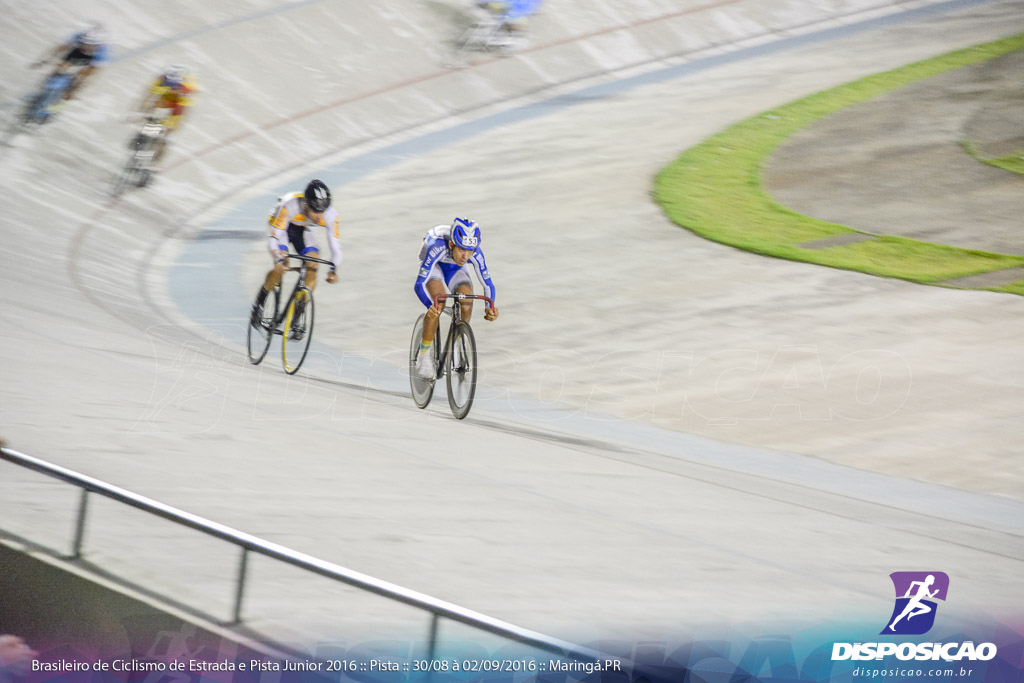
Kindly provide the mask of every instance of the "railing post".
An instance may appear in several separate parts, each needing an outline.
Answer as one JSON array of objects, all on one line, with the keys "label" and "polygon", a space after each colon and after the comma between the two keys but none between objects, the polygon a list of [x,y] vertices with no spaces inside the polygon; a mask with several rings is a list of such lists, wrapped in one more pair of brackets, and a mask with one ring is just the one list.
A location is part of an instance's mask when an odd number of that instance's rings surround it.
[{"label": "railing post", "polygon": [[424,683],[429,683],[433,672],[433,662],[436,655],[439,620],[439,616],[436,612],[432,612],[431,615],[430,629],[428,637],[428,649],[427,656],[428,668],[424,679]]},{"label": "railing post", "polygon": [[233,618],[233,623],[239,623],[241,620],[241,614],[244,586],[247,570],[247,564],[248,548],[242,545],[242,551],[240,559]]},{"label": "railing post", "polygon": [[234,623],[241,623],[249,551],[255,552],[267,557],[425,611],[430,615],[428,659],[434,662],[440,649],[439,626],[441,617],[543,650],[554,652],[572,651],[574,657],[600,658],[599,653],[522,629],[461,607],[326,562],[204,519],[96,479],[0,446],[0,460],[8,461],[77,486],[81,491],[71,555],[67,559],[75,560],[82,557],[87,520],[89,493],[95,493],[236,545],[242,550],[239,562],[233,612]]},{"label": "railing post", "polygon": [[88,496],[89,492],[87,488],[82,488],[77,518],[76,523],[76,527],[72,550],[71,559],[80,559],[84,538]]}]

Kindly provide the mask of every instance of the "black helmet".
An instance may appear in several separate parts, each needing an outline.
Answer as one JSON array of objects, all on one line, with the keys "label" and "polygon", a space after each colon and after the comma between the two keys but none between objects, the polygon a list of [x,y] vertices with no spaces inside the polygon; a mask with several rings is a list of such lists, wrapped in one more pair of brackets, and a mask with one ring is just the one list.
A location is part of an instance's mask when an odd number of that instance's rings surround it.
[{"label": "black helmet", "polygon": [[312,179],[306,187],[304,194],[305,200],[309,210],[318,213],[324,212],[331,205],[331,193],[325,184],[320,179]]}]

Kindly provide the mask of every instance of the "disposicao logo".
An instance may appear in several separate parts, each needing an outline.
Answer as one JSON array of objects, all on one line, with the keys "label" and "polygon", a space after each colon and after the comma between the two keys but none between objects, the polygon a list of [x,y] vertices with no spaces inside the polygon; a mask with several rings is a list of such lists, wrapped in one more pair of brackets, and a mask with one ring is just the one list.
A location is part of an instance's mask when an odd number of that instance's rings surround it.
[{"label": "disposicao logo", "polygon": [[949,584],[949,578],[944,572],[894,572],[890,574],[896,593],[895,605],[887,625],[879,634],[920,635],[928,632],[933,626],[937,608],[936,600],[946,601]]},{"label": "disposicao logo", "polygon": [[[895,604],[886,626],[879,635],[924,635],[933,627],[937,611],[937,601],[946,601],[950,578],[945,573],[934,571],[920,572],[895,572],[890,575],[895,591]],[[996,656],[998,648],[992,643],[981,643],[976,645],[972,641],[958,642],[905,642],[833,643],[832,660],[879,660],[889,656],[895,656],[900,660],[988,661]]]}]

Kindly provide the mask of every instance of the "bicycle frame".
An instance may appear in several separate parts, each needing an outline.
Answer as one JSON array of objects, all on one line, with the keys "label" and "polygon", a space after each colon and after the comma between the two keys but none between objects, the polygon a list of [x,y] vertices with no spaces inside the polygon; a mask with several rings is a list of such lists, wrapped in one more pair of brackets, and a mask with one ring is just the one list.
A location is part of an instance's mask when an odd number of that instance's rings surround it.
[{"label": "bicycle frame", "polygon": [[167,131],[166,127],[163,123],[163,116],[151,115],[146,117],[145,122],[136,135],[133,144],[137,158],[144,158],[148,160],[152,158],[155,152],[156,144],[166,135]]},{"label": "bicycle frame", "polygon": [[116,181],[113,190],[114,197],[118,196],[130,186],[137,187],[142,187],[147,184],[152,173],[152,163],[167,133],[166,127],[163,123],[163,115],[148,114],[145,118],[145,122],[136,134],[131,143],[132,151],[124,169]]},{"label": "bicycle frame", "polygon": [[[476,342],[472,328],[462,313],[462,306],[465,302],[476,299],[483,299],[489,307],[493,307],[493,300],[485,296],[457,293],[440,295],[434,299],[433,306],[453,316],[443,346],[435,330],[435,342],[430,347],[430,353],[434,362],[435,371],[432,376],[424,377],[419,374],[419,359],[427,313],[420,315],[414,325],[409,347],[409,378],[412,397],[417,407],[423,409],[429,405],[437,382],[446,376],[448,401],[455,419],[462,420],[469,414],[475,395],[478,371]],[[450,298],[456,303],[450,312],[444,304]],[[438,330],[441,324],[437,321]]]},{"label": "bicycle frame", "polygon": [[[299,260],[303,263],[299,266],[292,266],[287,269],[287,272],[295,272],[299,274],[298,278],[288,298],[284,300],[284,304],[281,309],[277,314],[272,324],[272,334],[283,334],[283,330],[280,327],[286,316],[289,306],[296,296],[299,290],[306,287],[305,280],[308,262],[315,262],[325,264],[333,267],[333,262],[323,259],[297,254],[288,254],[287,258]],[[281,289],[283,282],[283,278],[281,283],[277,286]]]},{"label": "bicycle frame", "polygon": [[70,86],[74,77],[66,68],[48,76],[39,89],[36,96],[32,99],[24,117],[24,121],[40,123],[48,119],[47,108],[62,97],[64,93]]},{"label": "bicycle frame", "polygon": [[444,346],[441,348],[440,357],[443,361],[438,364],[437,372],[438,370],[437,379],[443,377],[445,372],[444,361],[447,357],[457,323],[463,322],[461,302],[468,300],[484,300],[490,308],[494,306],[493,300],[483,295],[471,295],[455,293],[456,294],[442,294],[435,299],[435,306],[449,299],[456,303],[450,309],[446,306],[442,313],[450,314],[453,319],[446,335]]}]

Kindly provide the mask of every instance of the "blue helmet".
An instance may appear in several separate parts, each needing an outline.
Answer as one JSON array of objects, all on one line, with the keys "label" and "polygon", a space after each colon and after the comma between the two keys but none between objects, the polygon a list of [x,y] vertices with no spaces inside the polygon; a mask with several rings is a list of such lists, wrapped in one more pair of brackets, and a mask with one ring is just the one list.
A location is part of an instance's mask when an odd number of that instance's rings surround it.
[{"label": "blue helmet", "polygon": [[480,228],[476,222],[467,218],[455,218],[451,227],[451,241],[460,248],[471,251],[476,251],[480,244],[481,238]]}]

